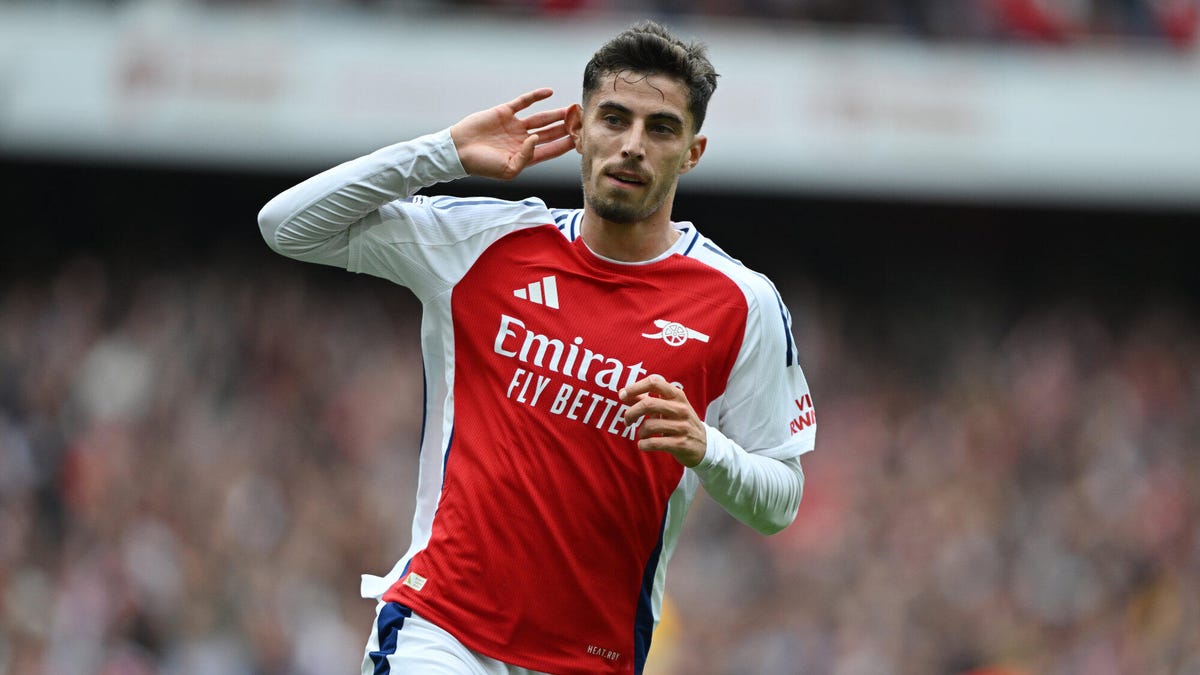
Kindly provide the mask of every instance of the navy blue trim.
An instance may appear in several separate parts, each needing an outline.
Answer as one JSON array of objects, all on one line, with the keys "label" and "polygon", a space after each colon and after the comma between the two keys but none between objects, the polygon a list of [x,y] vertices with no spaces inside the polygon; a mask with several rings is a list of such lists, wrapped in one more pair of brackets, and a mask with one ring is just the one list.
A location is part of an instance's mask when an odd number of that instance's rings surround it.
[{"label": "navy blue trim", "polygon": [[689,254],[700,238],[697,231],[692,230],[690,234],[693,234],[693,238],[691,242],[686,249],[683,254],[685,257]]},{"label": "navy blue trim", "polygon": [[446,444],[443,460],[443,471],[442,478],[444,483],[446,471],[446,467],[451,449],[455,430],[453,426]]},{"label": "navy blue trim", "polygon": [[524,200],[517,202],[493,198],[478,198],[458,200],[458,199],[450,198],[432,202],[431,205],[434,209],[445,210],[462,206],[471,206],[485,204],[498,204],[519,203],[526,206],[538,206],[539,202],[532,200]]},{"label": "navy blue trim", "polygon": [[639,594],[634,626],[634,667],[635,675],[641,675],[646,662],[651,643],[654,621],[652,603],[652,597],[654,582],[662,552],[668,508],[664,513],[658,540],[648,560],[643,573],[642,585]]},{"label": "navy blue trim", "polygon": [[368,654],[375,666],[373,675],[390,675],[392,671],[388,658],[396,652],[398,641],[398,633],[402,629],[405,619],[412,617],[412,610],[398,603],[390,602],[381,607],[377,621],[376,627],[378,638],[378,649]]},{"label": "navy blue trim", "polygon": [[782,320],[784,325],[786,349],[786,364],[789,368],[795,364],[794,341],[792,334],[790,317],[780,295],[776,292],[776,296],[779,306]]},{"label": "navy blue trim", "polygon": [[[772,290],[777,301],[785,334],[786,356],[786,367],[795,366],[796,358],[796,350],[791,327],[791,318],[779,292],[772,282],[765,276],[757,272],[753,273],[764,280]],[[706,241],[703,247],[739,265],[745,267],[741,262],[733,258],[716,246]]]},{"label": "navy blue trim", "polygon": [[777,300],[778,305],[785,334],[786,356],[786,366],[791,368],[795,363],[795,343],[792,335],[791,318],[780,294],[772,283],[762,274],[755,272],[766,281],[773,291]]},{"label": "navy blue trim", "polygon": [[735,259],[716,246],[706,241],[703,245],[703,247],[737,264],[741,265],[740,261]]},{"label": "navy blue trim", "polygon": [[583,211],[578,211],[572,219],[571,224],[570,235],[569,240],[574,241],[578,236],[578,230],[577,230],[582,212]]},{"label": "navy blue trim", "polygon": [[429,399],[427,373],[423,362],[422,365],[422,388],[423,394],[421,427],[419,439],[418,452],[419,457],[423,450],[428,418],[428,409]]},{"label": "navy blue trim", "polygon": [[563,212],[553,218],[558,225],[561,230],[565,220],[570,217],[571,214],[568,212]]}]

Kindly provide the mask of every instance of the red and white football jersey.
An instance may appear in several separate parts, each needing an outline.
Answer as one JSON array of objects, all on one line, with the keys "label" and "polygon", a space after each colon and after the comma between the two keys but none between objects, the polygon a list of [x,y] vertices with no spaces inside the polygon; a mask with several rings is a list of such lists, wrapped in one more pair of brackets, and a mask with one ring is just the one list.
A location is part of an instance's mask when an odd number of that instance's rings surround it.
[{"label": "red and white football jersey", "polygon": [[[681,516],[697,487],[670,454],[639,452],[633,427],[624,425],[618,390],[651,373],[680,385],[700,415],[744,447],[796,454],[808,447],[793,441],[791,423],[807,394],[797,367],[786,314],[771,285],[729,258],[688,224],[678,225],[682,236],[666,255],[651,263],[632,265],[605,260],[592,253],[577,234],[581,212],[550,211],[541,202],[418,197],[403,204],[385,206],[379,224],[358,233],[351,243],[352,269],[391,277],[413,289],[424,304],[423,344],[428,392],[414,549],[383,599],[400,603],[453,632],[467,646],[510,663],[546,672],[634,672],[643,660],[657,616],[654,600],[661,598],[665,547],[674,544]],[[762,341],[762,330],[778,331],[779,340]]]},{"label": "red and white football jersey", "polygon": [[[618,390],[653,373],[682,388],[702,420],[722,433],[711,437],[777,459],[791,459],[813,448],[815,426],[808,389],[797,361],[788,312],[773,285],[723,252],[689,223],[677,223],[678,241],[656,260],[628,265],[593,254],[580,237],[581,211],[550,209],[540,201],[416,196],[393,200],[352,224],[329,249],[348,250],[341,260],[316,250],[309,258],[390,279],[411,289],[423,304],[422,345],[426,379],[424,431],[411,547],[386,578],[364,577],[364,594],[406,605],[474,650],[511,664],[549,673],[639,673],[661,610],[666,564],[700,480],[667,453],[643,452],[636,448],[636,428],[624,425]],[[398,146],[374,161],[386,164],[338,194],[372,195],[396,164],[427,161]],[[435,150],[445,160],[447,136]]]}]

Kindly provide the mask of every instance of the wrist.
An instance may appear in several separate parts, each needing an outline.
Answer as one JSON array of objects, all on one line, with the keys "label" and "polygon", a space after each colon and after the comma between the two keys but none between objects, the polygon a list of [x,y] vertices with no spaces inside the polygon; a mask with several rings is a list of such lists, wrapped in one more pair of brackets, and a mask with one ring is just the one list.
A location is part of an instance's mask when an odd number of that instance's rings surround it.
[{"label": "wrist", "polygon": [[725,453],[725,449],[721,442],[724,437],[718,430],[705,424],[705,444],[704,451],[698,462],[691,466],[692,469],[702,472],[719,464]]}]

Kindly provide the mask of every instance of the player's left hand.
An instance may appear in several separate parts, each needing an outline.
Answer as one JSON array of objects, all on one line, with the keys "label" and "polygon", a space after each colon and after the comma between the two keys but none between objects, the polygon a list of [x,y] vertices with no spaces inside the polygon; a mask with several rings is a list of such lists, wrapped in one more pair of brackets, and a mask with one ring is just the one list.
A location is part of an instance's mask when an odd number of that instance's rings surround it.
[{"label": "player's left hand", "polygon": [[683,390],[669,383],[660,375],[651,375],[626,387],[619,392],[620,401],[629,407],[624,414],[624,420],[627,425],[632,425],[642,418],[638,431],[638,449],[645,451],[667,451],[686,467],[694,467],[705,457],[707,443],[707,435],[705,425],[695,412]]}]

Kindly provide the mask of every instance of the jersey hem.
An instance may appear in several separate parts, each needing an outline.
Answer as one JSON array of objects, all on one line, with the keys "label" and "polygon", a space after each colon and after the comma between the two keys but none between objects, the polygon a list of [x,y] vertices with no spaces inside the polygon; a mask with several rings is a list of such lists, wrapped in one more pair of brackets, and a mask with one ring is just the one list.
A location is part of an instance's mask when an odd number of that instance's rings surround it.
[{"label": "jersey hem", "polygon": [[385,595],[384,601],[397,603],[410,608],[419,616],[449,633],[465,647],[482,655],[499,661],[507,665],[543,673],[611,672],[615,675],[625,675],[634,673],[632,668],[607,671],[598,671],[589,664],[582,664],[576,661],[558,663],[539,659],[535,656],[529,657],[504,651],[506,646],[476,639],[448,627],[449,622],[437,612],[419,599],[414,597],[402,597],[398,593],[390,592]]}]

